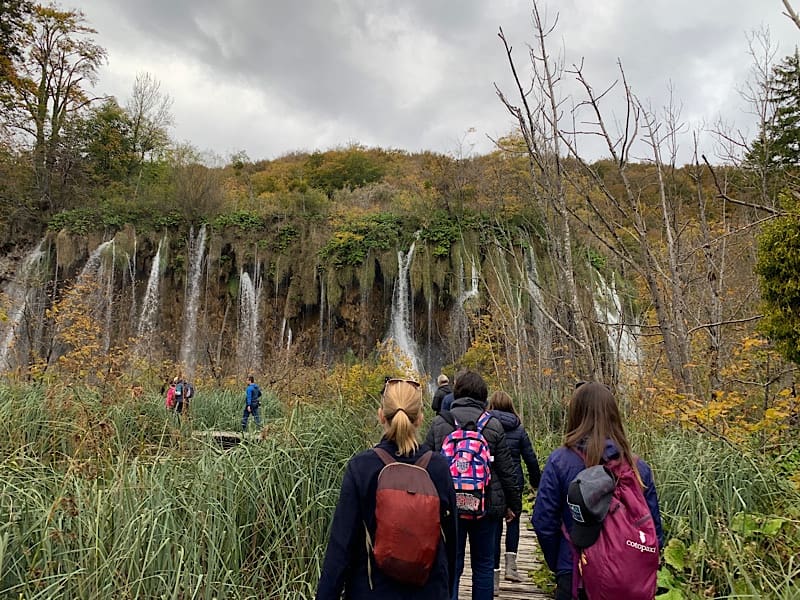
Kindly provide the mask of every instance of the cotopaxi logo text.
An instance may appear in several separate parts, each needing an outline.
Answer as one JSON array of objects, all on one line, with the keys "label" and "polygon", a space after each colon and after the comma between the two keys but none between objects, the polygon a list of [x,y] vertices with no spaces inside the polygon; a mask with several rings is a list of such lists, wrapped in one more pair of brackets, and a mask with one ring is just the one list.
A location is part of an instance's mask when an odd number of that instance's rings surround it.
[{"label": "cotopaxi logo text", "polygon": [[641,552],[656,553],[656,548],[654,547],[647,546],[643,544],[636,542],[632,540],[626,540],[626,545],[638,550]]}]

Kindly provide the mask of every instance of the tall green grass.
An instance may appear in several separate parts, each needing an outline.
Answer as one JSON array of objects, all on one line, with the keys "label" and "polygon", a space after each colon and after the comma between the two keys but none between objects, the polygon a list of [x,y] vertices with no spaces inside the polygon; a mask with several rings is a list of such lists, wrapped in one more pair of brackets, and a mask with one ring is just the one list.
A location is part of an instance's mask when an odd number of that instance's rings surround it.
[{"label": "tall green grass", "polygon": [[[376,438],[375,418],[332,407],[324,410],[297,407],[271,419],[261,439],[248,440],[229,452],[189,436],[187,419],[179,425],[162,408],[158,397],[104,408],[97,398],[47,400],[43,390],[0,390],[0,416],[5,436],[0,443],[0,597],[42,598],[312,598],[328,527],[345,461]],[[204,427],[226,428],[228,415],[210,410],[195,417]],[[216,409],[227,406],[225,396],[218,399]],[[52,410],[60,404],[60,415]]]}]

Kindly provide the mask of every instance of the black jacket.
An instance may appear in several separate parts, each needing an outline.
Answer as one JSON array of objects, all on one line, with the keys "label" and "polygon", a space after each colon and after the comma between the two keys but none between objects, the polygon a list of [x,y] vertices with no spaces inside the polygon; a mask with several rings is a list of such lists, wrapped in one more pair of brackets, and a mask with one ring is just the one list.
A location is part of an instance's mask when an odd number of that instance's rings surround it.
[{"label": "black jacket", "polygon": [[445,384],[438,387],[433,396],[432,403],[432,408],[437,415],[441,409],[442,400],[447,394],[452,393],[452,389],[449,384]]},{"label": "black jacket", "polygon": [[[488,499],[487,515],[498,518],[503,516],[507,506],[518,516],[521,511],[521,491],[515,481],[513,460],[507,444],[503,427],[496,418],[490,418],[483,431],[492,455],[490,492]],[[450,412],[459,423],[477,422],[485,409],[485,404],[471,398],[463,397],[453,400]],[[425,444],[436,450],[440,451],[444,440],[455,428],[440,414],[434,420],[426,436]]]},{"label": "black jacket", "polygon": [[[370,449],[358,454],[349,461],[345,472],[340,494],[330,531],[330,536],[316,595],[316,600],[339,600],[343,590],[345,599],[430,600],[448,600],[451,596],[455,581],[456,528],[455,493],[447,459],[434,452],[427,469],[440,497],[440,516],[443,538],[440,542],[436,559],[428,583],[420,588],[400,584],[385,576],[376,566],[373,557],[369,557],[371,572],[372,590],[369,579],[365,532],[365,524],[374,540],[376,526],[375,517],[377,478],[384,464],[379,456]],[[397,445],[384,437],[378,445],[401,462],[413,463],[430,448],[422,445],[412,457],[397,456]]]},{"label": "black jacket", "polygon": [[513,413],[498,410],[494,410],[490,413],[499,419],[505,431],[507,444],[511,453],[514,464],[516,485],[520,488],[524,487],[524,476],[521,464],[524,460],[528,473],[530,486],[535,489],[539,486],[541,475],[540,467],[530,439],[519,418]]}]

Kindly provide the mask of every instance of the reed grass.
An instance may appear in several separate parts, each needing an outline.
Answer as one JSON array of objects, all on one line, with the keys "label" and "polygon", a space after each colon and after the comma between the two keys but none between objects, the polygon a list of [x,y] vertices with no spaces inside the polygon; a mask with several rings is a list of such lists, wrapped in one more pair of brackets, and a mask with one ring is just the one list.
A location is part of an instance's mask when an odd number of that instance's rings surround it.
[{"label": "reed grass", "polygon": [[[58,415],[47,411],[55,405],[40,389],[21,394],[0,389],[0,417],[7,436],[0,443],[0,590],[1,597],[39,598],[313,598],[329,521],[336,501],[344,464],[354,453],[368,445],[375,435],[374,417],[339,410],[296,407],[271,419],[261,439],[249,439],[228,452],[187,435],[162,409],[159,398],[146,399],[137,404],[106,407],[96,398],[73,399]],[[229,418],[219,410],[235,402],[224,395],[196,418],[205,426],[222,429]],[[87,416],[85,430],[74,419],[84,413],[105,418],[103,428]],[[76,410],[75,402],[95,405]]]},{"label": "reed grass", "polygon": [[[267,393],[262,406],[264,429],[226,452],[208,436],[192,435],[200,430],[239,430],[243,400],[242,390],[199,391],[188,414],[179,422],[164,409],[162,397],[108,399],[88,390],[0,385],[0,597],[48,598],[273,598],[300,599],[313,597],[345,463],[353,454],[373,444],[380,436],[372,402],[332,401],[328,406],[286,405]],[[633,447],[654,469],[668,542],[683,544],[687,556],[684,568],[670,570],[676,592],[687,598],[763,598],[787,600],[799,597],[800,496],[785,476],[765,457],[692,432],[656,429],[635,422],[628,428]],[[561,443],[560,404],[537,407],[532,400],[525,420],[543,466],[549,452]],[[779,522],[778,536],[758,524]],[[546,424],[530,422],[537,414]]]}]

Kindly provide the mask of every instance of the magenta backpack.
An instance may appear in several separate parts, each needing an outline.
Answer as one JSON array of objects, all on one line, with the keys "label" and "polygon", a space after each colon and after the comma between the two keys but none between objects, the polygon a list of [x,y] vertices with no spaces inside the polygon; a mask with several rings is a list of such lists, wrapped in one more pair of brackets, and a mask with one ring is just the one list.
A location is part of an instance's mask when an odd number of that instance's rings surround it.
[{"label": "magenta backpack", "polygon": [[449,461],[450,473],[454,483],[458,516],[467,519],[478,519],[486,514],[486,496],[489,492],[489,486],[491,478],[490,465],[492,459],[489,446],[482,432],[491,415],[484,411],[473,430],[469,428],[470,422],[460,426],[451,413],[443,411],[442,416],[450,423],[449,417],[453,418],[454,431],[446,436],[442,444],[441,452]]},{"label": "magenta backpack", "polygon": [[[654,522],[637,474],[624,460],[614,459],[603,464],[585,469],[579,473],[570,485],[568,500],[574,523],[572,536],[567,535],[573,550],[573,597],[577,597],[578,588],[583,588],[588,600],[653,600],[656,594],[657,574],[659,563],[659,545]],[[597,539],[587,547],[580,547],[580,540],[586,538]]]}]

